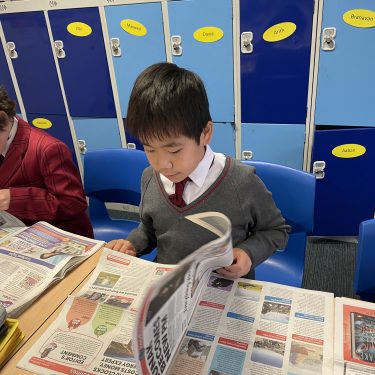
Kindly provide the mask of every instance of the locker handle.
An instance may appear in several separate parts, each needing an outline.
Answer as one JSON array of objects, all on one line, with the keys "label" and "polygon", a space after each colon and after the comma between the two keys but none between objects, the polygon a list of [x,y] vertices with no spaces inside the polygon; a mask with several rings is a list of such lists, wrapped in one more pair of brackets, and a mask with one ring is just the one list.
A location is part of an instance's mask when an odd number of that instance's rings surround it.
[{"label": "locker handle", "polygon": [[336,36],[336,28],[334,27],[330,27],[328,28],[324,28],[323,31],[322,46],[322,50],[327,51],[333,51],[335,48],[335,40],[334,40]]},{"label": "locker handle", "polygon": [[315,175],[316,179],[324,179],[325,175],[325,171],[324,170],[326,166],[326,165],[325,161],[315,161],[313,164],[313,174]]},{"label": "locker handle", "polygon": [[112,54],[115,57],[120,57],[122,54],[120,46],[120,39],[116,37],[117,38],[111,38],[110,41],[111,48]]},{"label": "locker handle", "polygon": [[54,46],[56,54],[58,59],[62,59],[66,57],[66,54],[63,48],[64,48],[64,46],[63,41],[59,40],[55,40],[57,41],[54,41]]},{"label": "locker handle", "polygon": [[18,58],[18,54],[16,50],[16,47],[14,42],[7,42],[6,44],[9,54],[9,55],[11,59],[15,59]]},{"label": "locker handle", "polygon": [[253,33],[251,32],[242,32],[241,35],[241,53],[248,54],[252,53],[253,51],[253,43],[252,45],[253,37]]},{"label": "locker handle", "polygon": [[83,155],[87,152],[86,141],[84,140],[78,140],[78,148],[81,155]]},{"label": "locker handle", "polygon": [[181,56],[182,54],[182,39],[180,35],[173,35],[175,36],[171,36],[172,54],[174,56]]}]

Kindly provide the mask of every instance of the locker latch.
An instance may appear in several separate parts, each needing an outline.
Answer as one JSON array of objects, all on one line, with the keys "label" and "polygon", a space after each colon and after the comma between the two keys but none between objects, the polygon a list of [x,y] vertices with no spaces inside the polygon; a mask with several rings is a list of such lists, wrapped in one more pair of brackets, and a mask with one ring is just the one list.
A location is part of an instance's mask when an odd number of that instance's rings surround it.
[{"label": "locker latch", "polygon": [[241,52],[245,54],[249,54],[253,52],[253,43],[252,45],[253,37],[253,33],[251,32],[244,32],[242,33],[241,34]]},{"label": "locker latch", "polygon": [[11,59],[15,59],[18,58],[18,54],[16,50],[16,47],[14,42],[7,42],[6,44],[8,49],[9,55]]},{"label": "locker latch", "polygon": [[54,41],[54,46],[56,54],[58,59],[62,59],[66,57],[66,55],[64,49],[63,50],[64,46],[63,41],[59,40],[55,40],[57,41]]},{"label": "locker latch", "polygon": [[135,150],[136,148],[136,144],[131,142],[127,143],[127,148],[130,149]]},{"label": "locker latch", "polygon": [[325,177],[325,173],[324,168],[325,170],[326,165],[325,161],[315,161],[313,164],[313,174],[315,175],[316,179],[322,179]]},{"label": "locker latch", "polygon": [[252,151],[248,150],[244,150],[243,152],[242,150],[242,160],[251,160],[253,156],[253,155]]},{"label": "locker latch", "polygon": [[122,53],[121,54],[120,42],[119,38],[111,38],[110,41],[111,46],[112,54],[114,57],[120,57]]},{"label": "locker latch", "polygon": [[325,51],[331,51],[335,49],[335,42],[334,38],[336,37],[336,29],[335,27],[331,27],[329,28],[325,28],[323,29],[322,48]]},{"label": "locker latch", "polygon": [[84,140],[78,140],[78,148],[81,155],[83,155],[87,152],[86,141]]},{"label": "locker latch", "polygon": [[181,47],[182,40],[180,35],[173,35],[175,36],[171,36],[172,54],[174,56],[181,56],[182,54],[182,45]]}]

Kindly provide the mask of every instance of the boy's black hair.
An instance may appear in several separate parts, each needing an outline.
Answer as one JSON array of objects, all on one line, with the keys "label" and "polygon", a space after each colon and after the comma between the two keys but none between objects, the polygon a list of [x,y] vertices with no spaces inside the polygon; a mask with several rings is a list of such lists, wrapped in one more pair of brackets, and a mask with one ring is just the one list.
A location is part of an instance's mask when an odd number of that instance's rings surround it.
[{"label": "boy's black hair", "polygon": [[161,140],[182,135],[195,140],[199,145],[201,133],[211,119],[208,100],[204,84],[197,74],[171,63],[157,63],[147,68],[138,76],[133,87],[129,102],[126,121],[126,130],[134,136],[140,139],[143,144],[154,138]]},{"label": "boy's black hair", "polygon": [[[5,112],[8,118],[13,118],[16,114],[16,105],[14,101],[10,99],[7,92],[3,86],[0,86],[0,111],[1,111]],[[4,129],[8,122],[4,120],[7,120],[1,116],[0,117],[0,132]]]}]

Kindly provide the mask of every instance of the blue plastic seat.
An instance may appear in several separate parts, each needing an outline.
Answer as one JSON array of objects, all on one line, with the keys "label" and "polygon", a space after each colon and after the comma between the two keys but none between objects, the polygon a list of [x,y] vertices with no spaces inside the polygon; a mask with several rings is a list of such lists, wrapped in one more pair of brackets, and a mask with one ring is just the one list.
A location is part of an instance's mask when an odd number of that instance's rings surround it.
[{"label": "blue plastic seat", "polygon": [[264,281],[268,281],[292,286],[301,287],[304,269],[307,235],[311,233],[313,228],[314,216],[315,186],[316,181],[314,175],[306,172],[281,165],[257,161],[242,161],[246,164],[253,165],[256,169],[256,173],[262,180],[268,189],[272,194],[275,202],[286,221],[292,228],[286,248],[275,252],[271,257],[257,267],[255,271],[256,279]]},{"label": "blue plastic seat", "polygon": [[[95,239],[103,240],[107,242],[114,239],[126,238],[131,230],[137,227],[139,222],[135,220],[115,219],[110,218],[105,204],[106,202],[127,204],[137,206],[139,206],[141,197],[141,178],[143,171],[149,164],[144,151],[125,149],[104,149],[102,150],[89,151],[85,154],[84,165],[84,186],[86,194],[89,198],[89,214],[93,227]],[[150,254],[146,259],[153,260],[156,254]]]},{"label": "blue plastic seat", "polygon": [[357,295],[358,295],[364,300],[375,302],[375,277],[374,273],[375,259],[375,219],[372,219],[361,222],[359,226],[358,243],[355,272],[354,283],[354,289]]}]

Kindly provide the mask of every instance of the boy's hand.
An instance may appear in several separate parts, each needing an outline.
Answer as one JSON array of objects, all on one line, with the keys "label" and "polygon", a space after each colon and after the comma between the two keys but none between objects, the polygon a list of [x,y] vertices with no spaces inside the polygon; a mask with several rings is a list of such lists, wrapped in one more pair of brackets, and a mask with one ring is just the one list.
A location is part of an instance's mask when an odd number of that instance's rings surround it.
[{"label": "boy's hand", "polygon": [[239,248],[233,248],[233,261],[232,265],[218,269],[216,272],[225,277],[238,278],[243,276],[247,274],[250,270],[252,263],[250,258],[245,251]]},{"label": "boy's hand", "polygon": [[113,240],[109,242],[105,245],[105,247],[123,253],[133,256],[136,256],[136,252],[134,246],[127,240],[121,239],[117,239],[119,240]]},{"label": "boy's hand", "polygon": [[4,210],[5,211],[9,209],[10,201],[10,189],[0,189],[0,210]]}]

